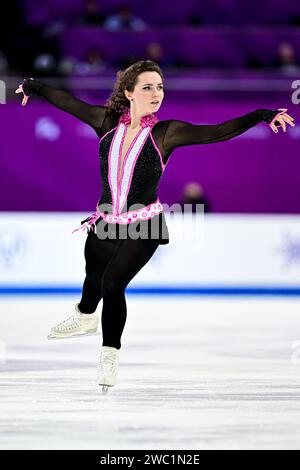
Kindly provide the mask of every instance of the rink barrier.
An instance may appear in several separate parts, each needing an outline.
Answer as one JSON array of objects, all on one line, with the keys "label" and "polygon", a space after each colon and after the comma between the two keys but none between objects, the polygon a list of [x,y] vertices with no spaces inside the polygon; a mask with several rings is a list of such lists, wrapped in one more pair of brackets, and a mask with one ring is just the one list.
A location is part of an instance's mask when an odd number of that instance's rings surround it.
[{"label": "rink barrier", "polygon": [[[130,288],[126,289],[126,294],[135,295],[196,295],[219,296],[217,295],[240,296],[300,296],[300,287],[230,287],[149,287],[144,286],[139,288]],[[54,287],[50,286],[28,287],[9,286],[5,287],[1,286],[0,289],[0,295],[66,295],[81,294],[83,288],[74,286],[75,287]]]}]

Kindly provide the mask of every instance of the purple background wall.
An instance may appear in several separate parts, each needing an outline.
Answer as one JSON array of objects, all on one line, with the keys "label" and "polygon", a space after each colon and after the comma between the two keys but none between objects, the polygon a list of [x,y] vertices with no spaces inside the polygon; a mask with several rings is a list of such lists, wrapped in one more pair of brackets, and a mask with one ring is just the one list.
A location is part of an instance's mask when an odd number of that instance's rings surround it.
[{"label": "purple background wall", "polygon": [[222,67],[236,67],[247,66],[247,59],[254,59],[265,66],[273,66],[276,59],[278,44],[285,41],[294,46],[296,58],[300,60],[299,46],[300,42],[300,32],[294,29],[288,30],[283,28],[271,30],[248,27],[234,29],[226,27],[216,30],[216,28],[206,27],[199,29],[194,29],[190,27],[173,28],[167,29],[151,28],[144,31],[107,31],[96,26],[69,27],[60,37],[61,48],[65,56],[71,56],[82,60],[90,49],[100,50],[108,64],[116,63],[122,56],[132,54],[140,58],[145,54],[146,46],[152,42],[159,42],[168,58],[181,60],[192,66],[199,65],[209,67],[213,66]]},{"label": "purple background wall", "polygon": [[[1,186],[1,199],[0,210],[13,211],[94,211],[95,205],[101,193],[97,135],[87,125],[44,101],[34,98],[24,108],[14,102],[0,106],[0,136],[2,144],[0,164]],[[189,181],[197,181],[203,185],[214,212],[263,213],[300,213],[300,184],[299,127],[288,127],[287,133],[274,134],[264,122],[242,135],[226,142],[182,147],[173,152],[160,186],[159,195],[161,201],[170,204],[179,200],[183,185]],[[175,118],[198,124],[219,123],[262,107],[273,109],[286,106],[298,122],[300,116],[296,106],[288,102],[244,101],[198,101],[188,97],[171,100],[167,96],[157,116],[161,119]]]},{"label": "purple background wall", "polygon": [[[299,3],[295,0],[285,0],[284,5],[284,9],[281,2],[271,2],[268,0],[253,0],[246,2],[242,2],[238,0],[185,0],[183,4],[178,3],[174,9],[174,0],[151,0],[151,2],[142,2],[138,0],[130,0],[126,2],[122,2],[122,0],[102,0],[103,11],[110,14],[115,13],[117,6],[121,3],[130,4],[135,12],[146,22],[165,25],[167,24],[178,25],[186,23],[188,19],[191,15],[197,15],[203,18],[206,24],[240,24],[241,22],[247,24],[282,24],[288,21],[292,14],[299,15]],[[69,23],[76,21],[80,16],[84,8],[85,0],[74,0],[70,1],[52,0],[25,0],[26,7],[28,12],[27,15],[29,23],[46,23],[52,20],[57,20],[58,14],[60,19],[64,19]]]}]

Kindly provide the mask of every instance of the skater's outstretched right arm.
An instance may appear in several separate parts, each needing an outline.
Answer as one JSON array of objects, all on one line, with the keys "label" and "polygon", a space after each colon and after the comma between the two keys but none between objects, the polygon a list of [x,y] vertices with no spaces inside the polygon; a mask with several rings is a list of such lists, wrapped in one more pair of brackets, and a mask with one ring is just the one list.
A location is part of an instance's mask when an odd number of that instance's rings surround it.
[{"label": "skater's outstretched right arm", "polygon": [[177,120],[171,120],[167,121],[167,126],[164,137],[163,146],[166,154],[170,154],[175,148],[187,145],[200,144],[204,144],[220,142],[228,140],[243,133],[263,120],[268,123],[274,132],[278,132],[277,126],[282,126],[284,131],[287,129],[284,121],[293,126],[293,118],[285,112],[287,109],[280,109],[275,110],[263,109],[259,109],[238,117],[219,124],[207,125],[195,125],[188,122]]},{"label": "skater's outstretched right arm", "polygon": [[25,79],[15,92],[16,93],[24,92],[24,96],[22,101],[22,105],[25,106],[29,98],[33,93],[44,97],[49,102],[58,108],[72,115],[93,127],[97,133],[102,126],[106,113],[107,108],[105,106],[89,104],[76,98],[69,93],[63,90],[61,90],[35,79]]}]

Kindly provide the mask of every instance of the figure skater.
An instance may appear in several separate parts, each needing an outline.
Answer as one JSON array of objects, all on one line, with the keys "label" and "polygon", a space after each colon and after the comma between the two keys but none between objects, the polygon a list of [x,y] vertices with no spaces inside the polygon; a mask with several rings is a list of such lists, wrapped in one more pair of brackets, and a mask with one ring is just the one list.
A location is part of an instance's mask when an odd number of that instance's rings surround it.
[{"label": "figure skater", "polygon": [[[81,300],[77,303],[73,314],[52,328],[50,338],[64,338],[96,333],[99,320],[96,311],[99,300],[103,300],[101,320],[103,339],[99,357],[97,381],[104,391],[117,383],[119,352],[121,348],[121,336],[125,325],[127,313],[125,287],[151,258],[159,246],[170,242],[163,207],[157,196],[157,189],[171,154],[176,148],[187,145],[214,143],[228,140],[243,133],[264,120],[276,134],[281,126],[286,133],[286,123],[294,127],[293,118],[283,109],[258,109],[236,118],[215,125],[198,125],[175,119],[159,120],[156,114],[164,100],[164,76],[158,64],[150,60],[135,62],[123,71],[118,71],[113,91],[104,105],[91,105],[75,98],[67,92],[48,85],[33,78],[25,78],[14,93],[23,93],[22,106],[26,105],[30,96],[34,94],[41,96],[58,108],[73,115],[93,128],[99,138],[100,173],[102,184],[102,194],[96,206],[96,211],[81,223],[75,230],[87,230],[84,252],[86,265]],[[204,115],[203,110],[199,110],[199,120]]]}]

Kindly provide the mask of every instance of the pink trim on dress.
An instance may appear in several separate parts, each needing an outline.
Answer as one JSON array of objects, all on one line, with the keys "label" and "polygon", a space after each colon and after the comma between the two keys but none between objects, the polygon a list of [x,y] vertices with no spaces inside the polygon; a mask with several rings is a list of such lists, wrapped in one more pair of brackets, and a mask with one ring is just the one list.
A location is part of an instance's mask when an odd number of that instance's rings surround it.
[{"label": "pink trim on dress", "polygon": [[[122,208],[120,207],[119,206],[120,202],[121,190],[120,192],[121,186],[121,184],[123,180],[125,166],[129,155],[130,154],[132,149],[138,138],[143,130],[143,128],[142,128],[135,137],[126,153],[124,157],[121,175],[120,179],[118,179],[118,187],[117,185],[118,190],[117,207],[117,211],[118,211]],[[121,162],[122,152],[123,143],[126,133],[126,127],[123,132],[124,132],[122,141],[120,145],[119,153],[120,159],[119,157],[119,162]],[[119,174],[119,164],[118,166],[118,176]]]},{"label": "pink trim on dress", "polygon": [[111,132],[117,128],[119,126],[117,126],[114,128],[109,130],[100,138],[99,143],[100,144],[103,139]]},{"label": "pink trim on dress", "polygon": [[[136,163],[137,160],[142,150],[146,140],[148,138],[149,134],[148,132],[144,137],[143,142],[141,143],[136,156],[132,164],[130,171],[129,181],[126,189],[125,194],[124,201],[126,201],[130,190],[131,184],[132,179]],[[126,162],[124,158],[124,160],[120,182],[120,188],[121,190],[121,185],[123,180]],[[143,130],[143,128],[136,137],[136,141],[139,136]],[[120,190],[118,203],[119,205],[120,201],[121,192]],[[121,208],[123,207],[118,207],[119,210],[123,209]],[[128,154],[126,160],[128,159],[129,153]]]},{"label": "pink trim on dress", "polygon": [[98,205],[96,212],[91,215],[85,223],[81,226],[73,230],[72,233],[73,233],[79,230],[85,230],[89,226],[93,225],[100,216],[107,222],[111,223],[126,224],[133,223],[138,220],[147,220],[158,214],[163,211],[163,207],[158,198],[157,200],[147,206],[141,208],[134,211],[130,211],[119,215],[106,214],[98,210]]},{"label": "pink trim on dress", "polygon": [[[105,214],[98,209],[98,200],[96,207],[96,212],[91,215],[83,225],[73,230],[72,233],[73,233],[79,230],[84,230],[95,223],[100,216],[106,221],[113,223],[125,224],[132,223],[139,219],[143,220],[147,220],[164,210],[158,198],[155,202],[135,211],[132,211],[121,214],[117,214],[118,206],[114,204],[114,194],[111,179],[111,154],[119,128],[120,123],[124,123],[126,127],[131,121],[130,110],[128,107],[123,113],[119,119],[118,126],[108,131],[100,140],[100,142],[110,132],[115,129],[117,130],[114,135],[110,146],[108,158],[108,180],[110,188],[112,200],[113,214]],[[120,196],[119,191],[123,178],[125,169],[125,165],[131,150],[144,128],[150,127],[150,135],[152,136],[151,129],[159,120],[155,113],[154,113],[141,117],[141,125],[142,129],[139,131],[127,152],[124,158],[120,181],[118,180],[120,160],[121,161],[120,155],[126,132],[126,129],[124,130],[121,142],[119,148],[117,174],[117,203],[118,205]],[[126,196],[124,200],[126,200],[129,191],[133,173],[137,159],[149,134],[148,132],[142,143],[134,160],[131,170],[129,183],[126,190]],[[163,164],[160,152],[153,139],[152,140],[158,151],[161,159],[161,163]]]},{"label": "pink trim on dress", "polygon": [[[119,179],[119,172],[121,161],[121,156],[123,145],[125,139],[126,133],[126,128],[125,128],[121,130],[123,133],[120,145],[118,151],[118,156],[117,175],[117,196],[115,208],[115,212],[117,215],[119,208],[118,209],[119,204],[119,196],[120,198],[119,187],[120,184]],[[125,158],[129,150],[130,150],[132,146],[132,144],[126,153]],[[124,161],[123,163],[123,168],[124,166]]]},{"label": "pink trim on dress", "polygon": [[117,134],[117,132],[115,132],[110,146],[108,158],[108,180],[110,188],[112,201],[113,211],[116,212],[116,208],[114,196],[114,193],[111,180],[111,155],[114,144]]},{"label": "pink trim on dress", "polygon": [[[153,127],[159,120],[155,113],[151,113],[151,114],[146,115],[141,118],[141,124],[142,128],[149,127]],[[121,116],[118,123],[122,122],[126,125],[130,124],[131,122],[130,108],[127,108],[126,109]]]}]

